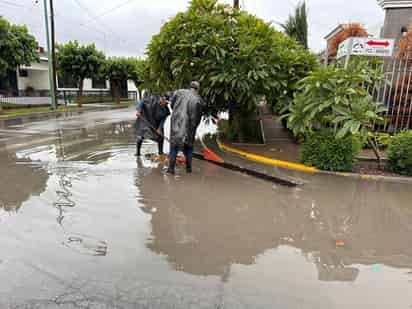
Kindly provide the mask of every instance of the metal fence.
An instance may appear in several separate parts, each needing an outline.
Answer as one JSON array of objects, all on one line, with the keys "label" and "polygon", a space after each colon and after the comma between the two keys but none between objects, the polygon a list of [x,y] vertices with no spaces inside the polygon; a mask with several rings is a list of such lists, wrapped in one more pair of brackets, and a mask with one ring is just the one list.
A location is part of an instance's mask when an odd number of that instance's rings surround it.
[{"label": "metal fence", "polygon": [[[36,90],[28,92],[20,92],[18,97],[7,92],[2,92],[0,89],[0,106],[12,105],[35,106],[43,106],[50,105],[51,99],[49,90]],[[106,103],[113,102],[114,98],[110,90],[98,90],[96,91],[83,91],[84,103]],[[77,103],[77,98],[79,94],[79,90],[58,90],[57,94],[58,104],[63,105],[73,104]],[[121,98],[123,100],[131,100],[136,101],[139,97],[138,91],[129,91],[123,94]]]},{"label": "metal fence", "polygon": [[397,133],[403,130],[412,129],[412,58],[410,54],[406,54],[405,57],[396,57],[385,61],[382,67],[384,74],[384,79],[370,91],[375,101],[387,106],[387,111],[384,116],[385,121],[383,125],[376,128],[378,130],[390,133]]}]

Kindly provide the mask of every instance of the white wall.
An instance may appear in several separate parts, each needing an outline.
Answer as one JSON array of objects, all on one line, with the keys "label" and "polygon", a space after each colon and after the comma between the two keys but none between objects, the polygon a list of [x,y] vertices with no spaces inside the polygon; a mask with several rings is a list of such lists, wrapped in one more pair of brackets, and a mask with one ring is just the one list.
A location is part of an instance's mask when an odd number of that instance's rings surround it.
[{"label": "white wall", "polygon": [[127,84],[128,88],[128,91],[137,91],[137,89],[134,82],[130,80],[128,80],[128,86]]},{"label": "white wall", "polygon": [[37,90],[49,90],[49,86],[48,65],[46,61],[42,61],[39,63],[34,63],[28,67],[22,66],[21,69],[25,69],[28,73],[28,77],[21,77],[19,70],[17,74],[18,82],[18,90],[26,90],[27,87],[31,87]]},{"label": "white wall", "polygon": [[[28,72],[28,77],[21,77],[19,73],[17,74],[18,82],[18,90],[26,90],[27,87],[31,87],[35,90],[49,90],[49,86],[48,65],[47,61],[42,61],[39,63],[34,63],[28,67],[22,67],[22,69],[26,69]],[[85,79],[84,84],[84,90],[87,91],[100,91],[98,90],[109,91],[110,89],[110,83],[107,79],[106,84],[106,88],[102,89],[98,88],[96,89],[92,88],[92,79]],[[136,91],[137,89],[133,81],[128,80],[127,84],[128,88],[128,91]],[[65,88],[57,87],[60,89],[74,90],[77,88]]]}]

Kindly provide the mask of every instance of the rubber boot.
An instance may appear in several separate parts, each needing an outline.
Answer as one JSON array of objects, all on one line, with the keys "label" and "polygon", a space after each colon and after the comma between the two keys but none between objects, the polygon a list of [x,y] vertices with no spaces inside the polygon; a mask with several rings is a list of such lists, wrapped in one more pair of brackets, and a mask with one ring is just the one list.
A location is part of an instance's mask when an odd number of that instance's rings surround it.
[{"label": "rubber boot", "polygon": [[186,165],[186,173],[191,174],[192,172],[192,164],[191,160],[185,159],[187,160]]},{"label": "rubber boot", "polygon": [[168,174],[173,175],[175,174],[176,160],[170,160],[169,162],[169,166],[166,172]]},{"label": "rubber boot", "polygon": [[138,140],[136,146],[136,156],[139,157],[141,156],[141,150],[143,143],[143,138],[142,140]]},{"label": "rubber boot", "polygon": [[159,155],[163,155],[164,154],[163,149],[164,142],[162,138],[161,140],[158,141],[158,153]]}]

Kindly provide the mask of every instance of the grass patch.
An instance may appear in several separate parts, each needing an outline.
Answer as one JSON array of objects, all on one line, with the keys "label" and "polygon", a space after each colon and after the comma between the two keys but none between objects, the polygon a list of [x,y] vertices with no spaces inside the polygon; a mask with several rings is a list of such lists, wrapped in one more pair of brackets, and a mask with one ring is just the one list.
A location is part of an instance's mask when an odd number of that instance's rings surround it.
[{"label": "grass patch", "polygon": [[[37,107],[29,106],[17,106],[13,104],[7,104],[7,108],[3,103],[1,106],[6,108],[0,111],[0,116],[9,116],[7,117],[20,116],[34,114],[51,112],[49,105],[43,106],[35,106]],[[69,106],[65,106],[59,105],[56,112],[82,111],[96,109],[96,107],[84,105],[80,108],[74,105]],[[135,101],[122,101],[119,106],[114,102],[110,102],[104,105],[112,107],[128,107],[136,105]]]},{"label": "grass patch", "polygon": [[[35,107],[31,108],[27,108],[11,109],[0,111],[0,116],[9,116],[7,117],[20,116],[34,114],[51,112],[51,109],[48,107]],[[76,106],[59,106],[57,112],[81,111],[86,110],[93,109],[93,107],[84,107],[80,108]]]},{"label": "grass patch", "polygon": [[[121,101],[120,106],[135,106],[136,104],[136,102],[132,100],[128,101]],[[114,102],[110,103],[116,106],[116,103]]]}]

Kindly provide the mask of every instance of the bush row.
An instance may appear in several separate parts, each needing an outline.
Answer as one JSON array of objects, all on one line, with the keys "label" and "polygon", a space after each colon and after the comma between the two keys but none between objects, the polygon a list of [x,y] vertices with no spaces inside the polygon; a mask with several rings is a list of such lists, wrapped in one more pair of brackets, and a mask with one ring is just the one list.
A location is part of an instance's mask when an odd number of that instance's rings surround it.
[{"label": "bush row", "polygon": [[[357,136],[349,136],[340,139],[336,138],[336,133],[332,130],[320,130],[309,135],[302,145],[300,153],[300,160],[307,165],[316,167],[323,170],[332,171],[352,171],[356,158],[362,148],[362,144]],[[412,176],[412,131],[406,131],[388,139],[389,140],[387,153],[388,159],[388,169],[402,175]]]}]

